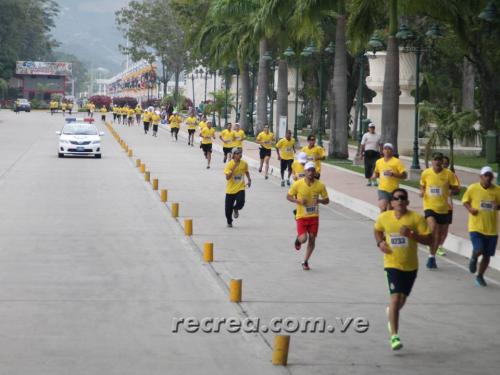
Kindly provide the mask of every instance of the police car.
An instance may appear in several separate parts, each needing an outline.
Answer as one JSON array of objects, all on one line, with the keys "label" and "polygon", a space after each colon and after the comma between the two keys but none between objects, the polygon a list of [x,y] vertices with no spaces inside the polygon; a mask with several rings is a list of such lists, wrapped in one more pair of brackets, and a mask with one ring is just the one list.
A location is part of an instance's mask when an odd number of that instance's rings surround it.
[{"label": "police car", "polygon": [[61,131],[56,132],[59,136],[58,157],[61,158],[68,155],[75,156],[92,156],[96,158],[101,158],[102,150],[100,137],[104,135],[104,132],[99,132],[97,128],[93,123],[94,119],[92,118],[79,119],[75,118],[66,118],[66,123]]}]

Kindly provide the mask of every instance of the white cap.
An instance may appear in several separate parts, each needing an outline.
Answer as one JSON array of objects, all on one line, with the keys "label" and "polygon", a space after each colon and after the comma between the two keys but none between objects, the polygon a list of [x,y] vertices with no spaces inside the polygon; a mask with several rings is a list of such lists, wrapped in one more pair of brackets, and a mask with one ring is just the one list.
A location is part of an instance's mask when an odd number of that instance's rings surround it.
[{"label": "white cap", "polygon": [[297,155],[297,161],[302,164],[305,164],[307,161],[307,154],[304,152],[299,152]]},{"label": "white cap", "polygon": [[307,162],[305,165],[304,169],[307,170],[312,169],[310,168],[315,169],[315,164],[312,162]]},{"label": "white cap", "polygon": [[368,124],[368,127],[375,127],[375,124],[372,122]]},{"label": "white cap", "polygon": [[385,143],[383,146],[383,148],[391,148],[389,149],[394,150],[394,146],[390,143]]},{"label": "white cap", "polygon": [[480,175],[485,175],[487,173],[491,173],[492,175],[494,174],[492,168],[488,166],[484,166],[486,167],[482,167],[480,171]]},{"label": "white cap", "polygon": [[159,110],[157,110],[156,109],[155,114],[160,115],[161,114]]}]

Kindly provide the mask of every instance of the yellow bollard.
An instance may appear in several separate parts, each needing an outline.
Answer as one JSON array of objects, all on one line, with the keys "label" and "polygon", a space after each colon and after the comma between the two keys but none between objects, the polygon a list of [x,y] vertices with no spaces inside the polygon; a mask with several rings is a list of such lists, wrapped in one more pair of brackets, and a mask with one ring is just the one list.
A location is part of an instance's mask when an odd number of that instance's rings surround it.
[{"label": "yellow bollard", "polygon": [[213,243],[209,242],[205,242],[204,244],[203,253],[203,257],[205,262],[210,263],[208,262],[213,262]]},{"label": "yellow bollard", "polygon": [[184,222],[184,231],[186,236],[192,236],[193,232],[193,224],[192,219],[185,219]]},{"label": "yellow bollard", "polygon": [[152,181],[152,189],[156,191],[157,189],[158,191],[158,178],[154,178]]},{"label": "yellow bollard", "polygon": [[133,151],[134,150],[130,149],[128,151],[128,156],[131,157],[133,156]]},{"label": "yellow bollard", "polygon": [[160,194],[161,202],[165,203],[166,201],[167,203],[168,197],[168,191],[166,189],[162,189],[161,191],[160,189]]},{"label": "yellow bollard", "polygon": [[277,335],[275,338],[273,351],[272,358],[272,364],[276,365],[287,366],[288,353],[289,349],[290,335]]},{"label": "yellow bollard", "polygon": [[146,167],[144,163],[141,163],[140,167],[140,171],[141,173],[145,173],[146,171]]},{"label": "yellow bollard", "polygon": [[136,161],[136,167],[140,167],[141,163],[141,159],[137,158]]},{"label": "yellow bollard", "polygon": [[124,149],[125,152],[128,152],[129,148],[127,144],[125,144]]},{"label": "yellow bollard", "polygon": [[151,181],[150,180],[150,173],[149,171],[145,171],[144,176],[144,180],[147,182]]},{"label": "yellow bollard", "polygon": [[240,279],[231,279],[230,282],[230,301],[233,302],[241,302],[242,290],[242,280]]},{"label": "yellow bollard", "polygon": [[172,217],[177,218],[179,214],[179,203],[172,203],[171,209],[172,215]]}]

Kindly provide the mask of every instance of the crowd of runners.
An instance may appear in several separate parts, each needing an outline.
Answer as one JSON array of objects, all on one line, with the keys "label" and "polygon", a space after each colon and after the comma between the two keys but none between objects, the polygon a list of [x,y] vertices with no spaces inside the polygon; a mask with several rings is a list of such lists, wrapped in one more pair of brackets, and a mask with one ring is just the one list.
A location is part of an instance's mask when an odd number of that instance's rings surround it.
[{"label": "crowd of runners", "polygon": [[[378,190],[378,205],[380,213],[374,225],[375,246],[383,253],[384,265],[390,296],[387,312],[391,346],[394,351],[403,348],[398,334],[400,312],[410,294],[417,276],[418,265],[417,244],[428,246],[429,252],[426,266],[430,271],[437,268],[436,255],[445,255],[444,244],[453,216],[453,197],[460,193],[460,183],[454,172],[449,169],[449,158],[441,153],[435,153],[432,158],[432,166],[422,172],[420,180],[420,196],[423,201],[424,215],[408,209],[409,203],[408,192],[400,187],[400,182],[408,177],[406,168],[394,152],[394,146],[389,143],[382,144],[373,124],[369,124],[369,130],[362,138],[361,156],[365,159],[365,174],[369,186],[376,186]],[[307,144],[299,148],[290,130],[278,141],[267,125],[254,139],[259,145],[260,166],[258,170],[267,181],[269,174],[269,161],[275,149],[280,165],[281,187],[288,187],[287,200],[296,205],[294,212],[297,232],[293,245],[297,251],[306,244],[302,270],[310,270],[309,262],[314,250],[319,227],[319,205],[329,203],[327,188],[321,180],[321,162],[326,156],[325,150],[316,143],[316,137],[312,134],[307,137]],[[462,203],[469,213],[468,226],[473,249],[468,268],[475,276],[475,283],[482,287],[487,286],[484,276],[491,257],[495,255],[498,233],[498,223],[497,212],[500,207],[500,188],[493,183],[494,173],[490,167],[483,167],[479,174],[479,182],[470,185],[463,194]],[[199,117],[191,110],[184,118],[175,110],[170,114],[151,107],[143,111],[139,106],[134,109],[113,108],[113,121],[130,126],[134,124],[134,114],[138,126],[140,114],[145,135],[153,125],[153,136],[157,136],[159,123],[169,124],[172,141],[178,142],[179,128],[184,127],[188,132],[187,147],[194,147],[195,139],[198,130],[199,142],[208,170],[212,161],[212,146],[217,137],[213,124],[205,116]],[[224,171],[226,182],[225,213],[227,225],[230,229],[245,205],[245,190],[252,182],[248,164],[242,157],[245,133],[238,124],[229,123],[217,136],[222,143]]]}]

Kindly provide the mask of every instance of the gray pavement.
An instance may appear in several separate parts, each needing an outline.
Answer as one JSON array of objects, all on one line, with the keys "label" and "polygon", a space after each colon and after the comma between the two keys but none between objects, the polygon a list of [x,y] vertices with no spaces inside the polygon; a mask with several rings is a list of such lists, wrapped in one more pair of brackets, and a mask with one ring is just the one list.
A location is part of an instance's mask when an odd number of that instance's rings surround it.
[{"label": "gray pavement", "polygon": [[[11,374],[226,374],[284,373],[301,374],[496,374],[500,368],[498,355],[500,326],[499,272],[489,272],[493,281],[487,289],[475,288],[470,275],[462,267],[466,259],[451,254],[435,273],[422,268],[411,298],[403,313],[401,335],[405,348],[396,354],[389,349],[385,312],[388,297],[382,267],[382,257],[374,245],[371,221],[343,207],[333,204],[322,210],[319,239],[309,273],[300,269],[301,254],[292,249],[295,230],[291,204],[285,200],[286,190],[274,179],[267,180],[251,169],[254,184],[247,192],[247,203],[233,229],[226,228],[223,210],[225,184],[221,154],[214,153],[213,169],[207,170],[199,147],[189,147],[183,137],[176,144],[164,130],[155,138],[144,135],[138,127],[114,126],[160,183],[160,187],[169,189],[169,202],[180,202],[180,219],[175,221],[137,169],[106,130],[103,159],[57,159],[55,131],[63,119],[35,113],[17,118],[4,110],[0,114],[0,147],[11,147],[10,163],[0,164],[0,273],[1,277],[0,298],[0,373]],[[273,317],[323,317],[338,330],[334,333],[292,333],[288,368],[274,368],[270,363],[273,334],[171,333],[172,317],[260,317],[265,325]],[[340,333],[337,318],[364,317],[371,323],[366,333]],[[243,303],[236,305],[228,303],[226,285],[231,277],[243,278]],[[205,241],[214,241],[215,261],[210,268],[202,263],[199,251]],[[194,219],[194,235],[191,241],[183,236],[180,225],[185,217]],[[33,132],[30,139],[21,136]]]}]

